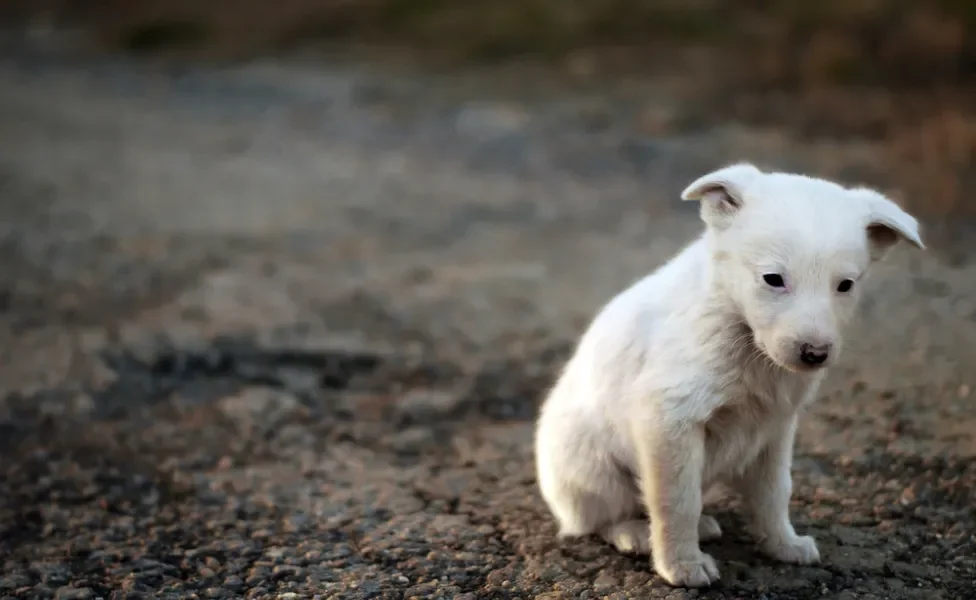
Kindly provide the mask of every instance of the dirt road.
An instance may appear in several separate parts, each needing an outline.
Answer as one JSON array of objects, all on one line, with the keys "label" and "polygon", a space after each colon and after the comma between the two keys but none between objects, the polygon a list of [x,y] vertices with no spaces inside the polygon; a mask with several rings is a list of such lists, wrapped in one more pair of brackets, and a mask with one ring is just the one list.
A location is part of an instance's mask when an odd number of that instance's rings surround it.
[{"label": "dirt road", "polygon": [[796,462],[795,523],[821,541],[822,566],[802,568],[771,564],[740,533],[734,503],[718,512],[727,538],[707,548],[722,561],[723,584],[707,591],[674,590],[662,584],[645,561],[621,556],[594,539],[560,544],[534,484],[531,441],[534,410],[577,334],[602,301],[673,253],[700,228],[693,207],[680,206],[675,194],[690,178],[725,161],[744,158],[822,173],[871,172],[880,161],[869,144],[801,143],[785,134],[736,126],[635,127],[657,117],[680,123],[681,102],[658,80],[571,91],[531,74],[433,78],[332,65],[320,69],[263,62],[223,70],[150,68],[111,60],[79,62],[16,53],[0,65],[0,598],[692,598],[839,599],[976,598],[976,412],[973,408],[976,276],[967,241],[936,241],[928,254],[901,249],[874,276],[853,345],[803,425]]}]

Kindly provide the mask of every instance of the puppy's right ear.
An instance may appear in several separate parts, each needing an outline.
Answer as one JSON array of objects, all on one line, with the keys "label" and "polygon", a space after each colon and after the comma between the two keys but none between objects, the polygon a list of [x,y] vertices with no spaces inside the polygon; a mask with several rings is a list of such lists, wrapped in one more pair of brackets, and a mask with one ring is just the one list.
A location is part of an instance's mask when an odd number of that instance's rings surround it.
[{"label": "puppy's right ear", "polygon": [[701,201],[701,217],[707,224],[721,228],[742,206],[745,188],[763,173],[757,167],[747,163],[739,163],[722,168],[701,177],[690,184],[681,194],[681,199],[687,201]]}]

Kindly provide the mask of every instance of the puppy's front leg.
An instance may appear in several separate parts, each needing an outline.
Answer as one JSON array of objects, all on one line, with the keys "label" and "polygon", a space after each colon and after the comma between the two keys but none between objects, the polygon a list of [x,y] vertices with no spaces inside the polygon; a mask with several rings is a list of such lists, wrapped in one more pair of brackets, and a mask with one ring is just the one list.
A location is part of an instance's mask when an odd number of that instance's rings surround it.
[{"label": "puppy's front leg", "polygon": [[673,586],[704,587],[719,579],[719,573],[713,558],[699,549],[699,521],[702,510],[702,477],[705,460],[704,431],[700,426],[691,424],[680,427],[673,427],[662,419],[646,420],[636,419],[634,425],[634,437],[639,456],[640,478],[650,519],[653,568]]},{"label": "puppy's front leg", "polygon": [[797,536],[789,516],[789,505],[792,492],[791,465],[796,426],[795,416],[782,426],[767,448],[762,452],[757,460],[744,474],[738,486],[751,514],[751,527],[765,553],[774,558],[785,562],[801,564],[813,564],[821,561],[815,540],[809,536]]}]

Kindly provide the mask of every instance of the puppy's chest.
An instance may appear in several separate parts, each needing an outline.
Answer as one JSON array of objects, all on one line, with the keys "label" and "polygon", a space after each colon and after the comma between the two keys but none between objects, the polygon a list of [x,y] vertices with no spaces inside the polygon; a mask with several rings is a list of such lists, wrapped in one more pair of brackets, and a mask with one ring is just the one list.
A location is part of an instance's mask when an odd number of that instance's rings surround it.
[{"label": "puppy's chest", "polygon": [[744,378],[728,388],[723,404],[713,412],[705,425],[706,443],[706,477],[710,479],[738,473],[753,463],[785,421],[791,418],[797,409],[797,404],[805,389],[791,381],[760,381],[761,385],[749,385],[757,383]]}]

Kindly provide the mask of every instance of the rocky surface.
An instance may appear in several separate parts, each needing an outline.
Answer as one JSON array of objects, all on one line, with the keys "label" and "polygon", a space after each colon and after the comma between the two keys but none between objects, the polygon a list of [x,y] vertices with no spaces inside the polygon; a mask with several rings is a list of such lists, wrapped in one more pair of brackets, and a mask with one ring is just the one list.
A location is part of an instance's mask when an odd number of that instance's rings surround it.
[{"label": "rocky surface", "polygon": [[562,544],[535,488],[531,444],[535,408],[592,312],[613,293],[666,258],[699,230],[693,207],[681,206],[675,194],[691,177],[724,161],[744,158],[826,174],[878,177],[884,160],[869,143],[798,142],[786,132],[683,121],[682,96],[660,80],[569,90],[536,76],[425,76],[346,67],[259,62],[227,69],[172,68],[14,53],[0,61],[0,342],[0,598],[542,598],[976,599],[976,415],[972,407],[976,277],[967,237],[934,239],[931,253],[898,250],[873,278],[851,348],[803,425],[797,450],[794,512],[797,528],[819,538],[824,564],[805,568],[777,565],[759,556],[741,530],[734,500],[716,508],[727,537],[706,547],[721,560],[722,585],[702,592],[668,588],[642,559],[620,556],[594,538]]}]

